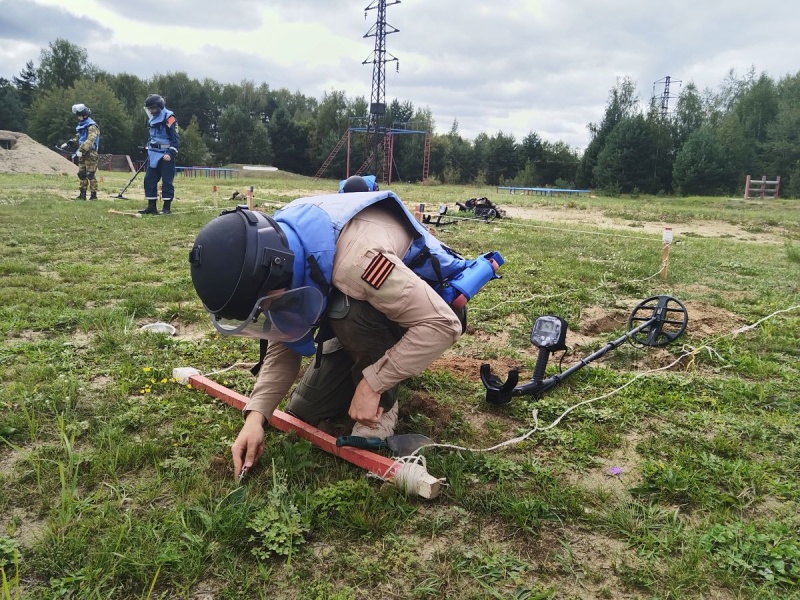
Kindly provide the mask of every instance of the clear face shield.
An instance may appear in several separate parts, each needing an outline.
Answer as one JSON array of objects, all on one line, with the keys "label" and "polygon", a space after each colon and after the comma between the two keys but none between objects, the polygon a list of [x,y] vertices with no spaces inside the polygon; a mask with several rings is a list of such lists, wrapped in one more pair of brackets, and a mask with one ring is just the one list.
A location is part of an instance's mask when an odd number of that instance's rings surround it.
[{"label": "clear face shield", "polygon": [[242,321],[220,318],[212,314],[212,322],[217,331],[224,335],[234,335],[280,342],[291,342],[299,340],[309,333],[323,312],[324,296],[318,289],[311,287],[302,287],[295,289],[282,291],[259,298],[256,302],[248,318]]}]

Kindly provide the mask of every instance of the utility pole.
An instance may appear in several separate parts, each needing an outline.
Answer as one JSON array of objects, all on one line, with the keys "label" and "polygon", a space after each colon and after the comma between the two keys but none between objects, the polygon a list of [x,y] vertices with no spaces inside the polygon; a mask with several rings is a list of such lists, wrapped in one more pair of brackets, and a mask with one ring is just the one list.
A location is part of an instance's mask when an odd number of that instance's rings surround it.
[{"label": "utility pole", "polygon": [[667,76],[653,83],[653,97],[655,100],[655,86],[659,84],[663,84],[663,91],[660,97],[660,113],[663,120],[668,116],[669,110],[669,100],[677,97],[670,95],[670,83],[676,83],[680,84],[683,80],[674,80],[669,76]]},{"label": "utility pole", "polygon": [[[655,101],[655,86],[659,84],[663,84],[663,91],[660,97],[660,106],[661,126],[664,127],[669,113],[669,100],[676,97],[670,95],[670,83],[676,83],[680,84],[682,80],[673,80],[669,75],[653,83],[653,95],[652,100]],[[657,168],[659,160],[661,135],[658,137],[656,148],[656,156],[654,162],[654,169],[653,176],[655,180],[658,176]]]},{"label": "utility pole", "polygon": [[386,35],[400,31],[386,22],[386,12],[388,6],[401,3],[400,0],[373,0],[365,9],[364,14],[366,19],[368,11],[377,10],[376,22],[363,37],[375,37],[374,52],[361,64],[373,64],[372,82],[367,130],[368,134],[373,133],[376,173],[377,174],[381,154],[378,150],[378,145],[382,142],[385,131],[385,125],[384,121],[386,109],[385,88],[385,67],[387,62],[395,62],[399,72],[399,60],[386,50]]}]

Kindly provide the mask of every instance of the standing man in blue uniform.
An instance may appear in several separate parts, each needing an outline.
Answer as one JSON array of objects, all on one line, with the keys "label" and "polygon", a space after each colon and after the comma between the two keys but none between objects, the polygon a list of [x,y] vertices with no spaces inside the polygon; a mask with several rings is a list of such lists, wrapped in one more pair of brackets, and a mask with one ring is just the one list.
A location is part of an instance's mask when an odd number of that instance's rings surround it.
[{"label": "standing man in blue uniform", "polygon": [[158,193],[157,185],[160,179],[162,184],[163,214],[171,214],[171,203],[174,198],[175,157],[178,153],[179,143],[178,122],[173,112],[166,108],[164,99],[160,95],[152,94],[145,99],[145,111],[148,115],[149,137],[147,148],[147,164],[144,181],[144,191],[148,203],[147,208],[137,211],[142,214],[159,214],[157,207]]},{"label": "standing man in blue uniform", "polygon": [[60,146],[62,150],[66,150],[70,145],[77,146],[74,156],[77,160],[78,170],[78,176],[80,183],[78,200],[86,200],[87,188],[91,192],[90,200],[97,200],[98,184],[96,178],[96,172],[98,168],[99,158],[98,154],[100,139],[100,131],[98,125],[91,117],[91,111],[85,104],[79,103],[72,106],[72,113],[76,115],[78,119],[75,136],[69,141]]}]

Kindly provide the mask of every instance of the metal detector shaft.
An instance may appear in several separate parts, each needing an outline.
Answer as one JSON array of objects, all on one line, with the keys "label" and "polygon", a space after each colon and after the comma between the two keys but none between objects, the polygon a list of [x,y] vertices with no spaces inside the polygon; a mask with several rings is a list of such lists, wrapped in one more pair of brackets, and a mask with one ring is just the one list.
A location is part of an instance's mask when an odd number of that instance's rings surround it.
[{"label": "metal detector shaft", "polygon": [[139,168],[128,182],[124,188],[120,191],[116,198],[123,198],[124,193],[132,183],[139,173],[143,170],[148,161],[144,160]]},{"label": "metal detector shaft", "polygon": [[[514,392],[520,389],[519,395],[528,393],[541,394],[547,391],[580,369],[601,357],[611,350],[615,349],[624,343],[633,336],[656,322],[657,318],[653,318],[644,322],[617,339],[610,342],[595,352],[584,358],[561,373],[555,374],[539,383],[540,390],[535,390],[535,382],[516,387]],[[527,388],[530,386],[531,390],[527,391],[521,388]]]}]

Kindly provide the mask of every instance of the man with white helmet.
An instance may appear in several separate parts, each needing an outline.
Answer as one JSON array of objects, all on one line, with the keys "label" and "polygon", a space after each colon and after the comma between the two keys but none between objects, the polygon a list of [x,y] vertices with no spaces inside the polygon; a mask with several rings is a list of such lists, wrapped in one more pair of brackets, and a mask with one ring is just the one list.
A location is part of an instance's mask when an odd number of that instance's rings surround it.
[{"label": "man with white helmet", "polygon": [[70,144],[77,145],[77,149],[73,157],[77,159],[78,168],[78,176],[80,183],[78,200],[86,200],[87,188],[90,192],[90,200],[97,200],[97,192],[98,186],[96,178],[96,172],[98,168],[99,155],[100,131],[98,125],[91,117],[91,111],[84,103],[73,104],[71,111],[78,117],[78,123],[76,127],[76,135],[69,141],[62,144],[61,149],[66,150]]}]

